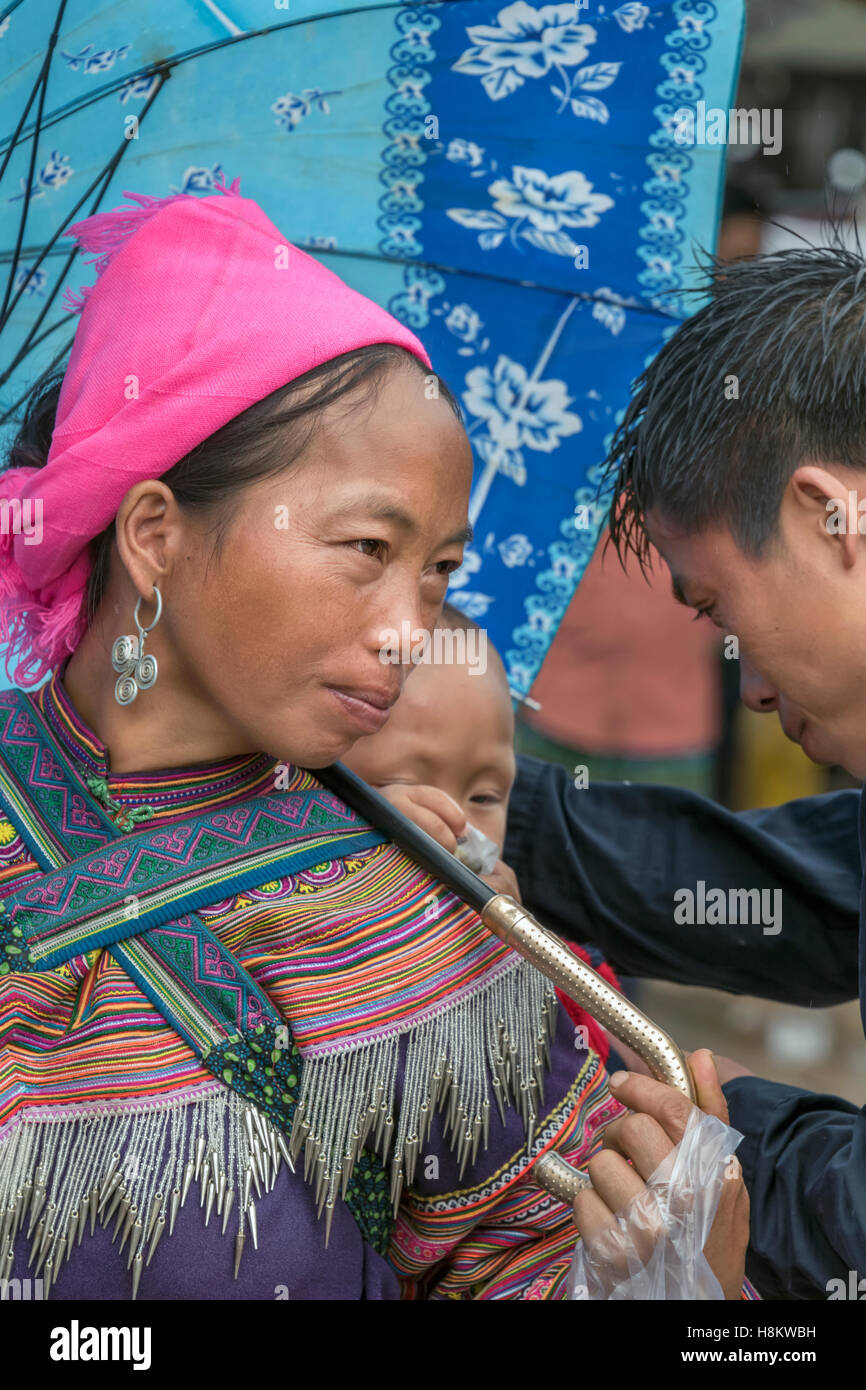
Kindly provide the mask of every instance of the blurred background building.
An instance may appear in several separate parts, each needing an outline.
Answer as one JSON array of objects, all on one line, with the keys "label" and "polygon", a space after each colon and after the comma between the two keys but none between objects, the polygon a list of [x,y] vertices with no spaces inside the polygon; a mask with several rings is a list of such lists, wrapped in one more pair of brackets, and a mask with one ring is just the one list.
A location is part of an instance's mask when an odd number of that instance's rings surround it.
[{"label": "blurred background building", "polygon": [[[707,620],[696,621],[671,598],[668,570],[658,558],[649,585],[632,562],[624,572],[612,548],[605,553],[605,532],[530,694],[541,708],[519,715],[517,749],[573,767],[586,766],[589,780],[643,781],[678,785],[701,791],[736,809],[773,804],[839,787],[860,785],[841,769],[817,767],[784,735],[775,716],[756,715],[740,704],[738,662],[725,657],[721,636]],[[724,212],[716,252],[728,260],[797,243],[826,241],[828,213],[843,223],[846,239],[866,245],[866,0],[747,0],[747,37],[735,106],[782,111],[782,145],[778,155],[765,155],[760,146],[731,145],[728,150]],[[860,1105],[866,1100],[866,1051],[857,1003],[824,1010],[799,1009],[716,992],[648,982],[629,982],[644,1008],[686,1048],[708,1046],[770,1078],[840,1095]]]}]

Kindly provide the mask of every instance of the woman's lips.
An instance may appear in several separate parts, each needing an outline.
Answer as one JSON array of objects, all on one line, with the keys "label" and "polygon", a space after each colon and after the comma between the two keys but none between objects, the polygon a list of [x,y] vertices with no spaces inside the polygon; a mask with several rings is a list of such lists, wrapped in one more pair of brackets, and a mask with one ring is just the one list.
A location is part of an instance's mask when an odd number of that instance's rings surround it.
[{"label": "woman's lips", "polygon": [[390,716],[391,708],[380,708],[359,697],[349,694],[335,687],[325,687],[337,702],[343,714],[349,718],[352,723],[366,733],[375,733],[384,726]]}]

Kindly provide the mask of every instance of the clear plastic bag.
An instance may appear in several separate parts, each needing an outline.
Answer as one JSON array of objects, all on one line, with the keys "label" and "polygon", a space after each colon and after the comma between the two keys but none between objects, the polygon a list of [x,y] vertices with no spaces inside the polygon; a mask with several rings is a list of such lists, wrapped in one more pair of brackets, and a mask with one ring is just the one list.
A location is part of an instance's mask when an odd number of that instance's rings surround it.
[{"label": "clear plastic bag", "polygon": [[492,872],[500,856],[499,847],[468,821],[465,835],[458,837],[455,857],[478,875],[488,874]]},{"label": "clear plastic bag", "polygon": [[650,1177],[645,1188],[616,1216],[616,1224],[577,1244],[568,1282],[568,1299],[601,1301],[642,1300],[723,1300],[725,1295],[703,1252],[717,1211],[724,1180],[732,1176],[731,1161],[743,1134],[694,1106],[679,1144]]}]

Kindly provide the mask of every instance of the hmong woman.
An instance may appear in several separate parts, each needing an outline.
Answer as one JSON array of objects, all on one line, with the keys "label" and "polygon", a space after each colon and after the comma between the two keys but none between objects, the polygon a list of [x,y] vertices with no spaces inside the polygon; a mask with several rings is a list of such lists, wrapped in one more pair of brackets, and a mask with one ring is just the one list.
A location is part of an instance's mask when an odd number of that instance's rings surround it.
[{"label": "hmong woman", "polygon": [[[286,240],[234,183],[216,196],[131,197],[138,205],[91,217],[71,230],[96,257],[97,282],[68,304],[82,313],[65,377],[38,390],[0,485],[8,516],[39,516],[40,537],[12,525],[0,539],[0,625],[19,685],[0,699],[0,1279],[38,1277],[59,1298],[231,1298],[562,1297],[576,1238],[573,1213],[532,1182],[532,1162],[551,1145],[578,1165],[622,1122],[597,1053],[580,1050],[547,981],[484,930],[476,915],[318,782],[315,773],[383,723],[407,672],[378,658],[384,629],[433,628],[465,538],[472,455],[453,400],[411,332]],[[657,1162],[620,1130],[619,1153],[606,1149],[584,1222],[602,1223]],[[713,1264],[728,1298],[739,1292],[745,1243],[739,1199],[723,1220]]]}]

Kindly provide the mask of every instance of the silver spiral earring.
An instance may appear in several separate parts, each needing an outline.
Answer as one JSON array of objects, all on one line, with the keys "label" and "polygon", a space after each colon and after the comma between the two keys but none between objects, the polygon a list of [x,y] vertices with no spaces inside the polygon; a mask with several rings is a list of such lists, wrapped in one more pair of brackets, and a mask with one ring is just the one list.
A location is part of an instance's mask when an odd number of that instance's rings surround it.
[{"label": "silver spiral earring", "polygon": [[139,635],[122,635],[113,644],[111,655],[113,669],[120,674],[115,686],[115,699],[122,707],[132,703],[141,689],[151,688],[156,682],[158,671],[156,657],[144,654],[145,637],[158,623],[162,610],[162,599],[156,583],[153,587],[157,605],[154,621],[144,629],[138,620],[142,597],[138,599],[134,613],[134,619]]}]

